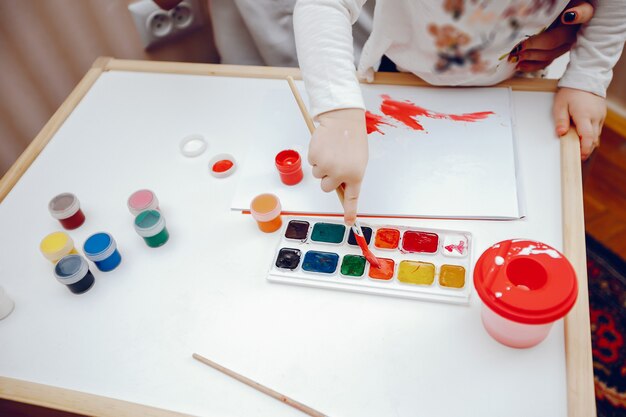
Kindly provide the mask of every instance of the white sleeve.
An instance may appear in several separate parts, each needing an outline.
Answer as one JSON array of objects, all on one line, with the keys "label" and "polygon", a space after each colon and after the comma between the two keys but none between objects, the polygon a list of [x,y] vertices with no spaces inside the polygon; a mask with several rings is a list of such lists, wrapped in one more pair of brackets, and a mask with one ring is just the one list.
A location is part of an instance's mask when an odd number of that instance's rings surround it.
[{"label": "white sleeve", "polygon": [[320,114],[328,111],[345,108],[365,108],[355,69],[351,26],[358,18],[361,9],[366,0],[298,0],[294,12],[294,29],[299,63],[309,98],[312,116],[316,117]]},{"label": "white sleeve", "polygon": [[590,92],[602,97],[606,97],[606,90],[612,78],[612,70],[621,55],[626,37],[626,0],[602,0],[591,2],[595,8],[594,16],[588,24],[582,27],[578,33],[576,43],[570,54],[570,61],[563,76],[559,82],[559,87],[566,87],[578,89]]}]

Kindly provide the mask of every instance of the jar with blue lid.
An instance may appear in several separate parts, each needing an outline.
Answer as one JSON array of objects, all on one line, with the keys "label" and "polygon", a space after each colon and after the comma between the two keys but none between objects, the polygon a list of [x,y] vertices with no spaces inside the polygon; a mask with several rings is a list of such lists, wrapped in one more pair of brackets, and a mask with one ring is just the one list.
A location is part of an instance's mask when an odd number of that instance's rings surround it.
[{"label": "jar with blue lid", "polygon": [[100,271],[106,272],[114,270],[121,262],[121,257],[114,239],[109,233],[100,232],[90,236],[83,245],[83,250],[87,258],[95,263],[97,267]]}]

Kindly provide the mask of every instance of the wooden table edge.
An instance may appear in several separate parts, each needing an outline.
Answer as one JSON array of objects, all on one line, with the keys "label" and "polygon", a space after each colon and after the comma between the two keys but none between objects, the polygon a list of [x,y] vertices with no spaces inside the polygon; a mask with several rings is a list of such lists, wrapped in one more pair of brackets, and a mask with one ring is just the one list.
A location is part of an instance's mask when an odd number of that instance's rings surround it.
[{"label": "wooden table edge", "polygon": [[155,417],[189,417],[190,415],[111,398],[27,381],[0,376],[0,398],[13,401],[85,415],[90,416],[132,417],[136,416]]},{"label": "wooden table edge", "polygon": [[[586,256],[579,140],[575,132],[571,131],[561,139],[561,162],[563,241],[564,253],[576,270],[579,282],[579,296],[576,304],[565,320],[565,342],[567,378],[568,417],[596,417],[592,359],[586,265]],[[4,199],[99,77],[105,71],[127,71],[282,79],[288,75],[301,79],[299,68],[288,68],[127,60],[120,60],[107,57],[99,57],[83,78],[27,148],[0,181],[0,202]],[[182,416],[181,414],[91,394],[8,378],[0,376],[0,398],[83,414],[104,415],[132,415],[140,411],[144,415]],[[519,91],[555,92],[557,87],[557,80],[519,78],[508,80],[497,85]],[[377,73],[373,83],[420,86],[430,86],[412,74],[402,73]]]}]

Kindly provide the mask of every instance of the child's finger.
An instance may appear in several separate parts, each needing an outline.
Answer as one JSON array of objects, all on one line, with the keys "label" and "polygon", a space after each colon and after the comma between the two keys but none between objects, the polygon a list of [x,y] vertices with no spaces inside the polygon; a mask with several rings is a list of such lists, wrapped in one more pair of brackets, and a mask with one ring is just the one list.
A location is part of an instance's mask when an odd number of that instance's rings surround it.
[{"label": "child's finger", "polygon": [[355,222],[356,218],[358,202],[359,194],[360,194],[361,182],[355,183],[346,184],[344,191],[344,219],[347,225],[351,225]]},{"label": "child's finger", "polygon": [[321,189],[325,192],[330,192],[336,189],[343,182],[334,176],[326,176],[321,179]]},{"label": "child's finger", "polygon": [[567,101],[559,99],[559,96],[557,95],[554,102],[553,107],[553,117],[555,122],[556,132],[558,136],[562,136],[569,130],[570,122],[570,118]]},{"label": "child's finger", "polygon": [[325,173],[319,165],[314,165],[312,168],[312,174],[314,178],[318,178],[319,179],[323,178],[326,174]]},{"label": "child's finger", "polygon": [[581,157],[584,161],[590,156],[593,150],[595,141],[598,139],[594,134],[594,129],[590,119],[588,118],[578,118],[574,117],[574,122],[576,126],[576,129],[581,141]]}]

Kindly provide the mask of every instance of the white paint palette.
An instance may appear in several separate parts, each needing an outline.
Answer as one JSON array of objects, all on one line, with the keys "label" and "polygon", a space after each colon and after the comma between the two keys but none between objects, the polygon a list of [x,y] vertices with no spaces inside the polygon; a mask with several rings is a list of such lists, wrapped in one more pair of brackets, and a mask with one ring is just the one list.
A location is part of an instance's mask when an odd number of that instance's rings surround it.
[{"label": "white paint palette", "polygon": [[364,234],[370,248],[381,263],[381,268],[372,267],[364,258],[351,230],[334,218],[285,218],[280,240],[269,271],[268,281],[405,298],[464,304],[468,304],[471,284],[471,236],[469,232],[420,228],[393,225],[375,226],[361,223]]}]

